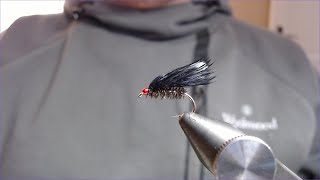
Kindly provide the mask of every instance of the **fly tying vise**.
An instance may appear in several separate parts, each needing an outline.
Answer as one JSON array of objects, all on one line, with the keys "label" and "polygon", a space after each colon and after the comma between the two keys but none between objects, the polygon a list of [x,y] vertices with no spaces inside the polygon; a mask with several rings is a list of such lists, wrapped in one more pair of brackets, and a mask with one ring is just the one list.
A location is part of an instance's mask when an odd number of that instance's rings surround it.
[{"label": "fly tying vise", "polygon": [[209,67],[213,64],[210,59],[206,58],[202,58],[194,62],[179,68],[175,69],[167,74],[161,75],[157,77],[150,83],[149,87],[143,88],[138,97],[142,97],[143,95],[147,97],[156,98],[160,97],[161,99],[165,98],[170,99],[180,99],[186,96],[192,101],[193,105],[192,112],[196,112],[196,104],[193,98],[186,91],[185,87],[189,87],[201,85],[207,85],[211,83],[211,81],[217,76],[214,76]]}]

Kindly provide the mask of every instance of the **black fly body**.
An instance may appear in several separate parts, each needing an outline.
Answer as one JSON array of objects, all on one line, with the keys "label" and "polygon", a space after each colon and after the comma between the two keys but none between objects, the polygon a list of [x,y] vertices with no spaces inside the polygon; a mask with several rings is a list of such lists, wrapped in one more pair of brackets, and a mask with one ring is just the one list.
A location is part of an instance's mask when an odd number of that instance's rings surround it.
[{"label": "black fly body", "polygon": [[143,88],[138,97],[142,97],[143,95],[152,97],[156,98],[179,99],[183,98],[185,96],[189,97],[193,104],[194,105],[193,112],[195,111],[195,103],[193,99],[190,95],[186,93],[185,87],[189,87],[201,85],[207,85],[211,83],[211,81],[217,76],[214,76],[209,67],[213,64],[210,59],[206,58],[201,58],[201,59],[189,64],[179,68],[175,69],[167,74],[161,75],[157,77],[151,82],[147,88]]},{"label": "black fly body", "polygon": [[[156,98],[160,97],[161,99],[165,98],[170,99],[181,99],[184,95],[186,92],[185,88],[181,87],[170,87],[172,88],[167,88],[155,90],[152,90],[151,91],[148,95],[149,96],[152,98]],[[150,89],[148,87],[149,91],[150,91]]]}]

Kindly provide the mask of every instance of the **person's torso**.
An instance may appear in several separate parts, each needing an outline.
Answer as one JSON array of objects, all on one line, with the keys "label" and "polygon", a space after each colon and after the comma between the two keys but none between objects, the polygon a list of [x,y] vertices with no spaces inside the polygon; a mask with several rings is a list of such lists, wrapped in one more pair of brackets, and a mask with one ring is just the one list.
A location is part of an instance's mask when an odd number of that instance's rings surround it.
[{"label": "person's torso", "polygon": [[[3,118],[2,161],[1,166],[2,176],[14,178],[68,178],[147,179],[183,179],[186,160],[186,139],[180,127],[177,119],[170,117],[190,109],[190,103],[187,99],[177,100],[165,100],[138,98],[138,94],[142,88],[147,86],[154,77],[191,62],[196,44],[195,35],[164,41],[152,41],[113,32],[87,24],[75,22],[53,41],[29,54],[3,66],[2,70]],[[263,66],[277,57],[281,63],[286,56],[281,56],[280,51],[272,48],[266,49],[267,53],[263,54],[256,50],[254,40],[246,42],[240,41],[237,32],[232,30],[229,23],[222,23],[220,28],[210,30],[209,57],[216,61],[213,66],[217,76],[214,83],[208,85],[208,116],[228,122],[239,128],[248,134],[256,136],[267,142],[281,161],[293,170],[297,170],[306,158],[313,138],[315,119],[311,103],[298,91]],[[194,153],[189,153],[188,174],[190,179],[198,178],[200,164]],[[207,171],[206,178],[212,178]],[[271,49],[278,52],[272,54]],[[220,21],[228,21],[228,18]]]}]

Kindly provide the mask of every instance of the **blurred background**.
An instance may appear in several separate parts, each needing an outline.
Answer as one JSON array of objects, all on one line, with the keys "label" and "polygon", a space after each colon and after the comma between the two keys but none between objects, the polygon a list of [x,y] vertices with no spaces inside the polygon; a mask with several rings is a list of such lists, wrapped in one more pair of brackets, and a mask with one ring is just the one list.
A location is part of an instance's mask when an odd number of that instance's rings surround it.
[{"label": "blurred background", "polygon": [[[316,0],[229,0],[229,3],[233,11],[235,17],[247,23],[279,33],[297,42],[305,51],[316,71],[320,74],[319,45],[320,38],[319,33],[320,1]],[[0,3],[0,28],[1,32],[6,30],[15,20],[22,16],[41,14],[48,14],[63,13],[63,8],[64,0],[1,0]]]}]

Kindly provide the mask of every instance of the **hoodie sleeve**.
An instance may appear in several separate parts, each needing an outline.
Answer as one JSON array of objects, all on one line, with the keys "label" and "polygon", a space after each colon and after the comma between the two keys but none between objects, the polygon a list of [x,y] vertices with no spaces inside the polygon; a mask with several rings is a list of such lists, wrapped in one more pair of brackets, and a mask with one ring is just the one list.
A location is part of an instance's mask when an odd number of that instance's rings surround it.
[{"label": "hoodie sleeve", "polygon": [[0,63],[0,67],[10,62],[30,53],[36,49],[41,47],[48,43],[50,40],[54,40],[57,36],[61,35],[67,28],[69,21],[64,14],[55,14],[53,15],[38,15],[28,16],[22,17],[18,19],[5,31],[0,34],[0,47],[1,51],[0,56],[1,61]]},{"label": "hoodie sleeve", "polygon": [[[309,154],[309,158],[308,159],[304,165],[300,170],[298,175],[302,178],[305,179],[320,179],[320,126],[320,103],[318,103],[316,109],[315,107],[317,114],[317,120],[316,133],[313,140],[313,145],[311,150]],[[320,83],[320,76],[318,79],[319,85]]]}]

